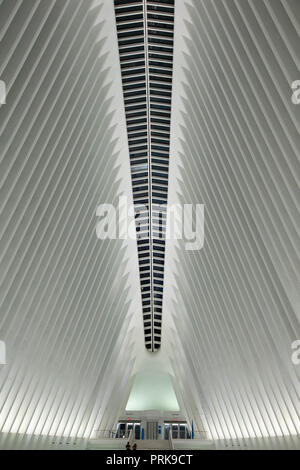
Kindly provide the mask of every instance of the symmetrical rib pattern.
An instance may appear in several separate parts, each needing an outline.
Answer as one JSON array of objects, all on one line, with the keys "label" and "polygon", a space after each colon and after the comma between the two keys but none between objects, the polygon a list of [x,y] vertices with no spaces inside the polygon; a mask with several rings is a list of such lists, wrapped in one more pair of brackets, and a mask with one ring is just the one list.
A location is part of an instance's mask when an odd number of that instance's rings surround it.
[{"label": "symmetrical rib pattern", "polygon": [[[7,344],[7,366],[0,366],[0,447],[48,447],[55,443],[87,445],[85,439],[113,430],[126,404],[135,371],[163,367],[171,360],[180,413],[193,423],[196,437],[215,439],[220,447],[235,442],[265,446],[284,445],[299,446],[300,420],[299,384],[300,366],[292,362],[292,342],[300,338],[299,311],[299,192],[300,106],[292,103],[292,82],[300,79],[300,4],[298,0],[195,0],[180,1],[156,0],[107,1],[87,0],[0,0],[0,79],[6,83],[7,101],[0,109],[0,339]],[[99,203],[117,203],[119,194],[130,193],[130,175],[136,209],[143,204],[152,215],[139,227],[147,236],[131,254],[128,241],[96,239],[96,209]],[[167,203],[173,203],[205,204],[205,242],[201,251],[185,251],[186,240],[164,244],[164,222],[155,223],[155,205]],[[156,356],[145,351],[138,329],[144,327],[147,349],[155,351],[161,344],[162,291],[164,286],[164,341]],[[123,99],[116,110],[115,85]],[[106,40],[108,30],[113,31],[114,45]],[[142,291],[143,325],[141,318],[140,280]],[[172,128],[170,133],[171,97],[172,101]],[[176,31],[173,56],[174,17]],[[127,136],[130,160],[128,165]]]},{"label": "symmetrical rib pattern", "polygon": [[168,189],[169,154],[173,61],[174,7],[174,0],[140,0],[134,1],[114,0],[115,7],[117,30],[127,127],[134,202],[136,216],[137,240],[144,325],[145,345],[148,350],[156,351],[160,348],[161,340],[164,274],[166,209]]}]

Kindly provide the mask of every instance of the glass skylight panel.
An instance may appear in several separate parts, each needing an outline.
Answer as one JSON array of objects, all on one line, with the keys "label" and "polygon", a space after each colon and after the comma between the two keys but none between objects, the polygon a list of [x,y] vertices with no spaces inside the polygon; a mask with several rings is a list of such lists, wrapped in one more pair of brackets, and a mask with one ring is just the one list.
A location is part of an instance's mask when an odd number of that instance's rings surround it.
[{"label": "glass skylight panel", "polygon": [[170,139],[170,129],[173,63],[174,17],[174,0],[114,0],[124,100],[132,181],[133,197],[136,214],[143,204],[149,212],[137,218],[136,223],[138,237],[137,244],[144,326],[146,350],[153,351],[159,350],[161,343],[161,327],[163,296],[166,216],[163,208],[167,206]]}]

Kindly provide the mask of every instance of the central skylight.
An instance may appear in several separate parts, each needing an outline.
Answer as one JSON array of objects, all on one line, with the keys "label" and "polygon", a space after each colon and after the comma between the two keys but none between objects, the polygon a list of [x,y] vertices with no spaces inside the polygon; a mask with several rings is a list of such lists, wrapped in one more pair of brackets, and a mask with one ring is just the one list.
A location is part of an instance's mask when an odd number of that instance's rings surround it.
[{"label": "central skylight", "polygon": [[174,0],[114,0],[125,109],[132,180],[133,196],[136,218],[137,243],[142,301],[145,339],[146,348],[151,351],[159,350],[161,343],[165,250],[165,231],[168,184],[172,87],[174,24]]}]

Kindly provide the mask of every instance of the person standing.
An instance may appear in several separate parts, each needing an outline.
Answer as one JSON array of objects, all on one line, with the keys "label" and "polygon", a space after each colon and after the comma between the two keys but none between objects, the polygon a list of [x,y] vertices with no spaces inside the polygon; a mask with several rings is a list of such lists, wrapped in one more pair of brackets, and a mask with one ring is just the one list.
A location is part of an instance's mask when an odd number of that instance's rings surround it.
[{"label": "person standing", "polygon": [[129,441],[128,441],[126,445],[126,450],[131,450],[131,447]]}]

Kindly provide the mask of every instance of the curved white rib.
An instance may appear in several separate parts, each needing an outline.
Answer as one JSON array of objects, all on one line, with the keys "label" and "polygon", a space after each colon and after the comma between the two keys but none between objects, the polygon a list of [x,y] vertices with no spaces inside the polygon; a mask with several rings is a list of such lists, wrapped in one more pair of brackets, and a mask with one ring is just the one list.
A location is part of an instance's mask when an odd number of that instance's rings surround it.
[{"label": "curved white rib", "polygon": [[[190,420],[198,412],[197,428],[215,439],[297,436],[299,432],[299,366],[292,364],[292,342],[300,336],[299,313],[299,210],[297,206],[299,187],[300,112],[298,107],[291,103],[291,83],[299,74],[299,57],[295,24],[299,8],[294,2],[220,1],[187,1],[184,24],[178,23],[177,28],[185,28],[186,34],[177,42],[178,62],[175,66],[184,73],[175,75],[175,92],[181,96],[174,111],[178,120],[173,125],[173,159],[178,161],[169,184],[175,185],[175,178],[179,178],[179,202],[184,203],[205,203],[205,243],[202,251],[186,252],[183,243],[178,246],[175,265],[175,286],[169,288],[169,309],[175,311],[176,337],[173,351],[180,351],[173,363],[183,394],[188,387],[190,398]],[[170,264],[174,249],[169,250]],[[293,12],[294,24],[289,18]]]}]

